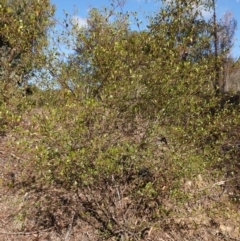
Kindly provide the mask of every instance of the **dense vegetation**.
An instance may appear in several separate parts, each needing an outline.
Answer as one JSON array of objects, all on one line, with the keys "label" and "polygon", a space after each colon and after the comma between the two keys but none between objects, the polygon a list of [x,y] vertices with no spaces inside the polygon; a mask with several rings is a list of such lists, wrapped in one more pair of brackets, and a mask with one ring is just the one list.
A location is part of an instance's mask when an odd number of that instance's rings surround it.
[{"label": "dense vegetation", "polygon": [[[224,189],[232,197],[227,197],[230,203],[238,203],[239,179],[240,125],[239,103],[240,97],[238,93],[226,92],[226,85],[230,86],[232,74],[239,70],[239,62],[230,58],[236,22],[230,14],[217,23],[215,13],[214,1],[191,0],[187,5],[184,0],[164,1],[159,11],[150,16],[148,27],[144,30],[132,30],[129,21],[131,14],[122,12],[116,13],[123,1],[104,10],[94,9],[90,10],[87,26],[81,27],[66,14],[66,19],[62,22],[63,32],[58,35],[54,28],[54,8],[48,0],[42,1],[29,0],[21,1],[11,1],[3,0],[0,5],[0,64],[0,134],[6,141],[9,152],[17,156],[17,160],[5,164],[3,177],[1,181],[1,186],[27,194],[24,203],[15,218],[22,222],[21,230],[30,230],[52,228],[58,231],[68,230],[69,225],[77,225],[78,219],[96,229],[98,240],[139,240],[148,235],[159,221],[164,228],[171,224],[166,220],[181,216],[178,212],[188,203],[201,202],[202,198]],[[218,201],[211,205],[210,209],[205,210],[211,217],[220,212],[224,217],[224,202]],[[207,21],[202,15],[202,9],[214,13],[214,17]],[[73,51],[66,56],[59,50],[63,44]],[[234,213],[234,207],[230,210]]]}]

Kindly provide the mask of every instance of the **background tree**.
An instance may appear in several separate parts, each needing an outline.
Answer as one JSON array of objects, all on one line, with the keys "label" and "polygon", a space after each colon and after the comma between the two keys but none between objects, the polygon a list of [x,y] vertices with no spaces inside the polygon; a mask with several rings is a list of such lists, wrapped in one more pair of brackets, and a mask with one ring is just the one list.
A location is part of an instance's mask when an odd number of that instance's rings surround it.
[{"label": "background tree", "polygon": [[237,27],[237,23],[231,12],[226,12],[223,17],[218,23],[218,30],[217,34],[218,40],[218,47],[217,45],[218,52],[221,57],[222,60],[221,65],[221,69],[219,79],[219,83],[221,92],[222,92],[226,91],[225,86],[230,84],[232,83],[226,83],[230,81],[229,77],[231,72],[231,66],[233,66],[234,61],[232,57],[231,56],[231,50],[233,46],[234,42],[234,37],[235,31]]},{"label": "background tree", "polygon": [[[189,2],[179,0],[175,1],[163,1],[163,5],[159,12],[152,18],[148,29],[150,38],[150,54],[152,58],[147,75],[152,77],[150,79],[145,78],[145,83],[148,89],[148,97],[153,106],[164,115],[172,116],[170,122],[181,122],[188,123],[201,113],[201,108],[211,104],[209,98],[213,97],[214,90],[213,85],[214,77],[212,73],[214,72],[214,65],[213,58],[209,53],[211,46],[211,36],[209,23],[203,18],[202,13],[203,8],[210,11],[211,5],[205,1],[193,1]],[[178,117],[173,117],[174,113],[178,113]]]},{"label": "background tree", "polygon": [[16,1],[2,0],[0,6],[0,24],[1,28],[0,39],[0,52],[2,57],[0,63],[1,90],[3,95],[5,95],[10,86],[15,86],[24,84],[36,70],[41,68],[44,64],[45,58],[44,48],[48,46],[47,32],[49,28],[53,23],[50,18],[54,13],[54,7],[51,5],[49,0],[40,1],[30,0]]}]

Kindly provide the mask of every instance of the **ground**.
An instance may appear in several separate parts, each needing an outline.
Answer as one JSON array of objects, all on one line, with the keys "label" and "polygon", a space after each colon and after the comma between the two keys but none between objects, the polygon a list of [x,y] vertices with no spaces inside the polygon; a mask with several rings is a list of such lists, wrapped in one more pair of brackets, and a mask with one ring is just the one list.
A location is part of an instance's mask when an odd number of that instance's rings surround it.
[{"label": "ground", "polygon": [[[170,241],[175,241],[179,240],[188,241],[204,241],[213,240],[220,241],[224,240],[235,241],[240,240],[240,217],[239,200],[233,200],[229,194],[230,189],[228,183],[231,182],[231,178],[222,179],[217,182],[199,175],[193,180],[181,180],[182,184],[182,191],[194,197],[192,202],[188,200],[184,205],[179,206],[171,201],[167,200],[163,200],[163,205],[174,211],[173,214],[155,222],[154,224],[144,230],[142,237],[135,237],[135,240]],[[3,241],[28,241],[32,241],[36,240],[41,241],[59,240],[70,241],[91,241],[102,240],[99,235],[98,231],[90,224],[79,219],[77,214],[73,211],[68,217],[62,215],[62,223],[61,230],[55,226],[48,226],[36,229],[35,221],[36,217],[34,211],[32,216],[23,218],[23,209],[27,203],[35,199],[37,195],[41,196],[44,188],[37,192],[34,190],[27,190],[16,185],[17,176],[21,174],[19,169],[19,165],[22,161],[23,155],[19,157],[13,149],[8,144],[8,136],[3,135],[0,139],[0,176],[1,180],[0,193],[0,240]],[[130,233],[126,232],[121,236],[121,240],[130,240],[135,236]],[[68,192],[63,194],[70,199],[74,199],[74,193]],[[59,192],[60,196],[60,190],[52,190],[52,192]]]}]

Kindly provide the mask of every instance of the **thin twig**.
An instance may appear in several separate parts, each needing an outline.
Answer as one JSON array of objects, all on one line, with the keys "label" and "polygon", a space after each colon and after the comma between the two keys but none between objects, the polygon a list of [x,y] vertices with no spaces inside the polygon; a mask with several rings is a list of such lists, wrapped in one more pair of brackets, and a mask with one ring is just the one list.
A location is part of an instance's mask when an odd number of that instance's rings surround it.
[{"label": "thin twig", "polygon": [[13,235],[31,235],[40,233],[45,232],[47,232],[51,230],[53,228],[47,228],[49,229],[40,230],[29,232],[4,232],[0,231],[0,234]]},{"label": "thin twig", "polygon": [[240,175],[237,176],[232,178],[231,178],[220,181],[217,182],[209,186],[203,188],[199,190],[199,192],[204,190],[212,188],[216,186],[221,186],[225,184],[225,183],[235,179],[240,178]]},{"label": "thin twig", "polygon": [[65,239],[65,241],[69,240],[69,237],[71,233],[72,228],[76,213],[74,212],[73,216],[72,217],[71,223],[69,224],[68,229],[66,233],[64,241]]},{"label": "thin twig", "polygon": [[22,159],[18,157],[14,154],[13,153],[9,154],[12,155],[10,156],[17,160],[21,160]]}]

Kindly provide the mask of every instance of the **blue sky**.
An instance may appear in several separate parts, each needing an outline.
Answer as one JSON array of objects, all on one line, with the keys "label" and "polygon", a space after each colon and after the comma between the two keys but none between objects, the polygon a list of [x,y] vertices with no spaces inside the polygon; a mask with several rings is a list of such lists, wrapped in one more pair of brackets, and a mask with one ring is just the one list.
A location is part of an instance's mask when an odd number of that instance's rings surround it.
[{"label": "blue sky", "polygon": [[[80,23],[84,24],[88,15],[89,9],[93,7],[99,8],[106,7],[110,6],[111,1],[107,0],[51,0],[51,3],[56,5],[57,10],[56,15],[60,19],[64,17],[64,10],[71,15],[76,15]],[[233,14],[238,23],[238,26],[235,35],[235,45],[232,51],[232,57],[240,57],[240,13],[239,15],[240,9],[240,0],[216,0],[217,4],[217,14],[220,19],[226,11],[232,11]],[[140,19],[144,20],[145,18],[142,16],[155,12],[160,6],[161,1],[149,0],[126,0],[126,3],[123,8],[124,11],[130,11],[137,12]],[[117,0],[113,1],[117,3]],[[141,27],[144,28],[144,25]]]}]

